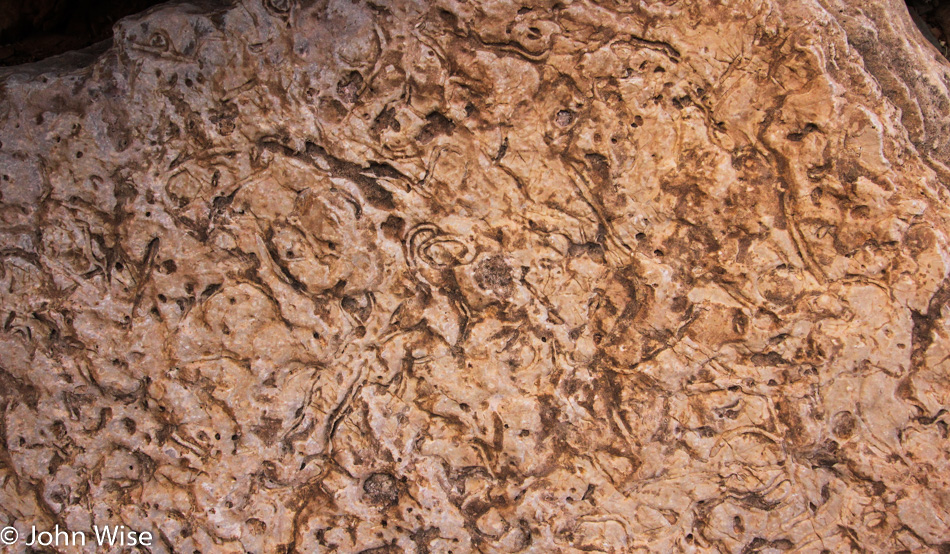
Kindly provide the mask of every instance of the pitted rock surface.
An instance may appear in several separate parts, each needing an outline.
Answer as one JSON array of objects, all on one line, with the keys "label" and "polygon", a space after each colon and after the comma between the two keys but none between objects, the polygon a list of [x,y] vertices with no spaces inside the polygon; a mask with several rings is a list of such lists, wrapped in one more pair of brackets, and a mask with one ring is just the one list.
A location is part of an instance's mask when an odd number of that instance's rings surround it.
[{"label": "pitted rock surface", "polygon": [[435,0],[431,2],[244,0],[230,7],[170,3],[118,22],[113,47],[4,70],[0,79],[0,244],[1,524],[79,530],[110,524],[155,533],[153,552],[399,552],[946,551],[950,540],[950,281],[950,65],[918,34],[902,3],[835,0],[688,2]]}]

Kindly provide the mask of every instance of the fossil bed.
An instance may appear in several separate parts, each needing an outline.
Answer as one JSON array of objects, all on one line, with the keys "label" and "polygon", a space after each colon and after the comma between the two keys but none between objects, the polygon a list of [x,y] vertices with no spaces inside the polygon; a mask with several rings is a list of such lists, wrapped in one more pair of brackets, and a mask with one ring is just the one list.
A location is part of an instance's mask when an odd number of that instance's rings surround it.
[{"label": "fossil bed", "polygon": [[114,45],[0,71],[0,408],[0,523],[27,530],[117,524],[156,535],[153,552],[400,552],[877,551],[946,552],[950,546],[950,280],[950,65],[919,35],[901,2],[843,0],[652,2],[245,0],[232,6],[167,4],[116,23]]}]

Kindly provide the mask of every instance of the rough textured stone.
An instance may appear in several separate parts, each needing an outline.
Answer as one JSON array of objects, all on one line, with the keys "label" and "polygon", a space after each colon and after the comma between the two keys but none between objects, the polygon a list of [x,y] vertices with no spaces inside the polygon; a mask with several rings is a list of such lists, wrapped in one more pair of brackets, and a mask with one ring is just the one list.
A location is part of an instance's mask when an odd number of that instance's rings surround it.
[{"label": "rough textured stone", "polygon": [[5,70],[0,77],[0,248],[1,518],[4,525],[81,530],[112,523],[156,534],[155,552],[398,552],[875,551],[946,551],[950,537],[950,309],[950,197],[950,66],[920,35],[900,2],[846,0],[679,2],[326,1],[247,0],[230,7],[166,5],[118,22],[113,48]]}]

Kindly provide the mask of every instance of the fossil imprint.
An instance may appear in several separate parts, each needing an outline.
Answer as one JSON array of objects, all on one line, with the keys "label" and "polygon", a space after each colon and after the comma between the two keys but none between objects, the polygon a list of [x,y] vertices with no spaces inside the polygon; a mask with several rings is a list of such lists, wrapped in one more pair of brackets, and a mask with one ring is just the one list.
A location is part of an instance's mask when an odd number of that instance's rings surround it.
[{"label": "fossil imprint", "polygon": [[87,531],[112,524],[155,535],[152,552],[551,552],[943,551],[950,537],[948,255],[950,157],[950,65],[917,32],[902,3],[824,0],[705,2],[304,1],[242,0],[226,7],[167,4],[116,23],[114,46],[97,55],[76,54],[0,71],[0,274],[1,522],[8,527]]}]

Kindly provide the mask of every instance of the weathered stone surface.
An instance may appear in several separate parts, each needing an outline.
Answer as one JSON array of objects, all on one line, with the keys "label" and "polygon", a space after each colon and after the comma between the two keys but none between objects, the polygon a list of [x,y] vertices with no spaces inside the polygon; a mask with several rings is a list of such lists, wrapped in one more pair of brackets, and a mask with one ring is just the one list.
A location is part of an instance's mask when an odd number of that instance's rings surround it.
[{"label": "weathered stone surface", "polygon": [[846,551],[946,551],[950,537],[950,319],[950,237],[950,66],[920,35],[897,1],[573,2],[384,2],[247,0],[229,8],[170,4],[119,22],[111,50],[5,70],[0,78],[2,441],[0,507],[3,525],[81,530],[112,523],[156,534],[155,552],[299,552]]}]

